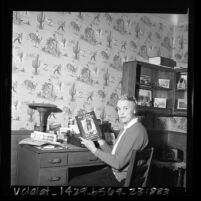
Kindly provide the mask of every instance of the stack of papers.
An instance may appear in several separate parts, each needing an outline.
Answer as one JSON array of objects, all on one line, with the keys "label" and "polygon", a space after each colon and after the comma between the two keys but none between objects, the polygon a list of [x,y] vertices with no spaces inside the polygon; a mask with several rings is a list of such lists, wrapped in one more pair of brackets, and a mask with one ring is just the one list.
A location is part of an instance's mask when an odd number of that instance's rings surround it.
[{"label": "stack of papers", "polygon": [[52,145],[56,145],[64,147],[63,146],[60,142],[57,142],[57,136],[54,134],[42,132],[37,131],[33,131],[35,132],[31,133],[30,138],[26,138],[20,141],[19,144],[25,144],[38,146],[49,145],[47,144]]}]

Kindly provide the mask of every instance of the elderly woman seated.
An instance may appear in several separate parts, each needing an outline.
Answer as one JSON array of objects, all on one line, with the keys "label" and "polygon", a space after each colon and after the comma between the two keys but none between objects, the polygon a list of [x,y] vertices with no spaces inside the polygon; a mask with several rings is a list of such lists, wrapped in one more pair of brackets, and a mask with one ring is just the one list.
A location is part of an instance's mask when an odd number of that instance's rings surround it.
[{"label": "elderly woman seated", "polygon": [[85,139],[80,137],[81,143],[85,145],[92,153],[106,163],[108,166],[96,171],[72,178],[68,185],[75,186],[111,186],[118,187],[122,186],[125,180],[127,174],[128,168],[129,163],[133,149],[140,151],[146,147],[148,143],[148,136],[146,130],[142,124],[140,123],[135,115],[136,109],[136,102],[135,98],[126,96],[121,96],[117,103],[117,112],[120,120],[123,124],[123,128],[121,129],[113,146],[108,145],[102,138],[97,141],[99,144],[100,149],[96,147],[93,141]]}]

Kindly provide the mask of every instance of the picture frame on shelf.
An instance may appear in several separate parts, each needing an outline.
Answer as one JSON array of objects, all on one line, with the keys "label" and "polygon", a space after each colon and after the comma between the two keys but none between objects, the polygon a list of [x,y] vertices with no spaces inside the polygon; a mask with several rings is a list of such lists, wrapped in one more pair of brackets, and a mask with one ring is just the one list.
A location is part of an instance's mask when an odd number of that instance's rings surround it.
[{"label": "picture frame on shelf", "polygon": [[75,118],[77,122],[78,128],[79,128],[81,137],[86,138],[84,139],[89,139],[93,141],[95,141],[101,138],[102,138],[102,133],[100,128],[94,111],[79,115],[75,117]]},{"label": "picture frame on shelf", "polygon": [[151,90],[143,89],[140,88],[139,90],[138,99],[137,101],[138,105],[148,107],[152,106],[152,92]]},{"label": "picture frame on shelf", "polygon": [[151,85],[151,77],[147,75],[141,75],[140,78],[140,84],[145,85]]},{"label": "picture frame on shelf", "polygon": [[157,108],[166,108],[166,104],[167,100],[166,98],[154,98],[154,107]]},{"label": "picture frame on shelf", "polygon": [[186,110],[187,108],[187,103],[185,99],[177,99],[177,109],[182,110]]},{"label": "picture frame on shelf", "polygon": [[181,74],[177,83],[177,89],[187,89],[187,74]]},{"label": "picture frame on shelf", "polygon": [[168,79],[158,79],[158,86],[161,87],[165,88],[169,88],[170,84],[170,80]]}]

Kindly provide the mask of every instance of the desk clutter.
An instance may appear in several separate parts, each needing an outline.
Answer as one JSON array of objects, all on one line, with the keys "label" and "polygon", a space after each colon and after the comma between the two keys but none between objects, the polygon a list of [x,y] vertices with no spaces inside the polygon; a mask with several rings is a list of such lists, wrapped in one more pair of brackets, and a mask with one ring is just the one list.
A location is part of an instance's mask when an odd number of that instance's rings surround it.
[{"label": "desk clutter", "polygon": [[58,141],[57,140],[57,136],[54,134],[42,132],[36,131],[35,131],[31,133],[29,138],[26,138],[20,141],[19,144],[26,144],[36,146],[42,148],[42,147],[45,148],[49,148],[49,149],[61,147],[65,148],[65,146],[61,143]]},{"label": "desk clutter", "polygon": [[[80,137],[83,137],[87,139],[87,136],[82,134],[84,132],[77,124],[76,119],[69,118],[67,127],[62,127],[61,124],[50,125],[48,130],[44,132],[37,128],[41,128],[39,127],[34,127],[34,131],[32,132],[31,133],[29,138],[26,138],[20,141],[19,140],[19,144],[25,144],[34,146],[39,149],[43,150],[58,149],[65,149],[72,148],[72,145],[77,147],[84,148],[86,147],[81,143]],[[102,122],[98,119],[97,118],[96,129],[98,125],[98,131],[101,138],[102,138],[111,145],[114,144],[115,139],[117,134],[116,133],[111,127],[111,123],[107,121]],[[91,138],[95,143],[95,144],[98,148],[98,143],[96,143],[97,138]],[[95,115],[95,113],[92,114]]]},{"label": "desk clutter", "polygon": [[74,133],[74,132],[67,129],[66,128],[66,132],[64,132],[64,128],[61,128],[60,131],[62,131],[57,133],[59,134],[50,133],[46,132],[34,131],[31,133],[29,138],[26,138],[20,141],[19,144],[25,144],[35,146],[40,149],[59,149],[72,147],[68,145],[69,144],[84,148],[84,145],[81,145],[79,137],[82,135],[78,134]]},{"label": "desk clutter", "polygon": [[[61,124],[49,125],[49,131],[47,128],[48,118],[51,113],[59,112],[63,111],[55,105],[47,103],[32,103],[28,104],[30,108],[38,111],[40,120],[40,125],[34,125],[34,131],[31,133],[29,138],[24,139],[19,142],[19,144],[26,144],[36,146],[41,149],[51,149],[68,148],[68,143],[80,147],[84,147],[80,141],[80,137],[94,141],[96,141],[103,138],[107,141],[112,144],[115,138],[114,133],[110,134],[112,130],[109,122],[101,122],[101,120],[96,118],[96,115],[94,111],[88,112],[83,113],[72,118],[70,117],[67,122],[67,126],[63,127]],[[105,138],[104,133],[108,133]]]}]

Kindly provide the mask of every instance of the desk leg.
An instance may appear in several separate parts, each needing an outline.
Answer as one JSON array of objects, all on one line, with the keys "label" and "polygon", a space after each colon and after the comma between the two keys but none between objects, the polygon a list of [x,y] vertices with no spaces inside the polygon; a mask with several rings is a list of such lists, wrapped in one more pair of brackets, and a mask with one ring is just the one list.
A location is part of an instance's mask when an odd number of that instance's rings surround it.
[{"label": "desk leg", "polygon": [[66,177],[66,186],[68,186],[69,180],[69,168],[67,166]]},{"label": "desk leg", "polygon": [[177,182],[176,187],[183,187],[184,183],[185,170],[182,168],[178,168],[177,172],[178,170]]}]

